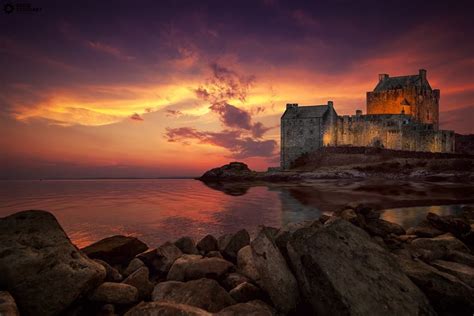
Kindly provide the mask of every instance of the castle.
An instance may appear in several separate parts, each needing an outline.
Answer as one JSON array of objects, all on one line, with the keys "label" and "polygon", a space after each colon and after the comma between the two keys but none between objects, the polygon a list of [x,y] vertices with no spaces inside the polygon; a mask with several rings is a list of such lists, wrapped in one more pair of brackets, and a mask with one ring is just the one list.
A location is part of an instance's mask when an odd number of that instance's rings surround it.
[{"label": "castle", "polygon": [[363,115],[361,110],[357,110],[355,115],[347,115],[339,116],[334,108],[333,101],[328,101],[326,105],[300,106],[296,104],[286,104],[286,110],[281,118],[281,165],[282,169],[288,169],[295,160],[303,154],[325,146],[370,146],[401,150],[433,152],[454,152],[454,131],[439,130],[439,108],[440,90],[431,88],[426,75],[426,70],[420,69],[417,75],[391,77],[387,74],[380,74],[378,83],[373,91],[367,92],[366,115]]}]

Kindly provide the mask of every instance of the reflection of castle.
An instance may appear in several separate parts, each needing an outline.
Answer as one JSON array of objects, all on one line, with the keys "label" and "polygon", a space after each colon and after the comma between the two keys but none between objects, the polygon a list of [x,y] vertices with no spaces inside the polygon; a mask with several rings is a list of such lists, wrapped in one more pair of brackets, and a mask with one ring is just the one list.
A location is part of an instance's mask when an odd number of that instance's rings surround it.
[{"label": "reflection of castle", "polygon": [[367,93],[367,115],[362,115],[362,111],[357,110],[355,115],[338,116],[330,100],[327,105],[305,106],[298,107],[298,104],[287,104],[286,110],[281,118],[281,166],[288,169],[292,162],[302,154],[324,146],[374,146],[400,150],[436,152],[454,152],[454,131],[438,130],[439,120],[439,106],[440,90],[432,89],[426,77],[426,70],[421,69],[417,75],[390,77],[386,74],[379,75],[379,82],[373,91]]}]

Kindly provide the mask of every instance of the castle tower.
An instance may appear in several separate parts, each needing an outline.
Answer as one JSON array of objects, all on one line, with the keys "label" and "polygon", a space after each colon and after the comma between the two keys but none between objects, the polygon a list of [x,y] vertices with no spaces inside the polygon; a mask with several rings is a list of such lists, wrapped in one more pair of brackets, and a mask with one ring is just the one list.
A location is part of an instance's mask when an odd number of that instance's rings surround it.
[{"label": "castle tower", "polygon": [[420,69],[418,74],[405,76],[391,77],[387,74],[380,74],[378,83],[374,90],[367,93],[367,114],[403,114],[412,116],[417,121],[421,123],[432,124],[434,129],[437,130],[439,123],[439,109],[440,89],[432,89],[427,79],[427,73],[425,69]]}]

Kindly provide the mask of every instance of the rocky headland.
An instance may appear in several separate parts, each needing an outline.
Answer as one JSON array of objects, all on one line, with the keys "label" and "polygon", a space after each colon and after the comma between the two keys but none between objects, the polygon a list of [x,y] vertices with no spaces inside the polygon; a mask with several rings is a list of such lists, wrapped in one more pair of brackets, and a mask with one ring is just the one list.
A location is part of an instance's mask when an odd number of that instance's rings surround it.
[{"label": "rocky headland", "polygon": [[289,182],[300,182],[327,179],[368,179],[372,178],[438,182],[455,182],[470,183],[474,182],[474,155],[468,154],[457,154],[401,151],[377,148],[359,147],[326,147],[314,152],[304,155],[295,161],[292,168],[288,170],[282,170],[278,168],[271,168],[264,172],[253,171],[243,162],[232,162],[226,165],[207,171],[198,179],[205,182]]},{"label": "rocky headland", "polygon": [[317,220],[298,223],[279,228],[262,226],[253,239],[245,229],[221,236],[207,235],[197,242],[187,236],[158,245],[147,245],[138,239],[130,236],[112,236],[81,249],[74,246],[53,215],[45,211],[24,211],[0,219],[0,315],[6,315],[266,315],[472,315],[474,307],[474,208],[464,207],[463,212],[455,216],[440,216],[430,212],[418,226],[407,229],[380,218],[380,212],[367,205],[347,205],[334,211],[332,216],[324,215]]}]

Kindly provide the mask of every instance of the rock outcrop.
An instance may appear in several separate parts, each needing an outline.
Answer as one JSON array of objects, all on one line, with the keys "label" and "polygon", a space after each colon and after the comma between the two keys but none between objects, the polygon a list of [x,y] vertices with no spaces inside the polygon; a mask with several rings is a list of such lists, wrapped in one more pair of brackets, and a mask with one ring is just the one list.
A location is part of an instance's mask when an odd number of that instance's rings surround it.
[{"label": "rock outcrop", "polygon": [[106,275],[105,267],[83,255],[71,242],[53,215],[44,211],[24,211],[0,219],[0,288],[8,290],[15,300],[22,315],[33,315],[38,316],[59,314],[73,302],[98,285],[103,281]]},{"label": "rock outcrop", "polygon": [[214,168],[204,173],[198,180],[205,181],[227,181],[235,179],[238,180],[249,180],[254,178],[256,173],[248,168],[247,164],[240,162],[232,162],[228,164],[218,168]]},{"label": "rock outcrop", "polygon": [[328,221],[323,228],[304,228],[294,233],[288,244],[288,253],[299,283],[301,291],[306,301],[310,303],[313,313],[318,314],[349,315],[380,315],[384,314],[401,315],[435,315],[425,296],[403,272],[393,258],[391,254],[372,241],[366,232],[344,220],[340,219],[333,221]]},{"label": "rock outcrop", "polygon": [[101,240],[81,249],[89,258],[102,260],[112,265],[128,262],[138,254],[148,249],[146,244],[134,237],[117,235],[110,237]]}]

